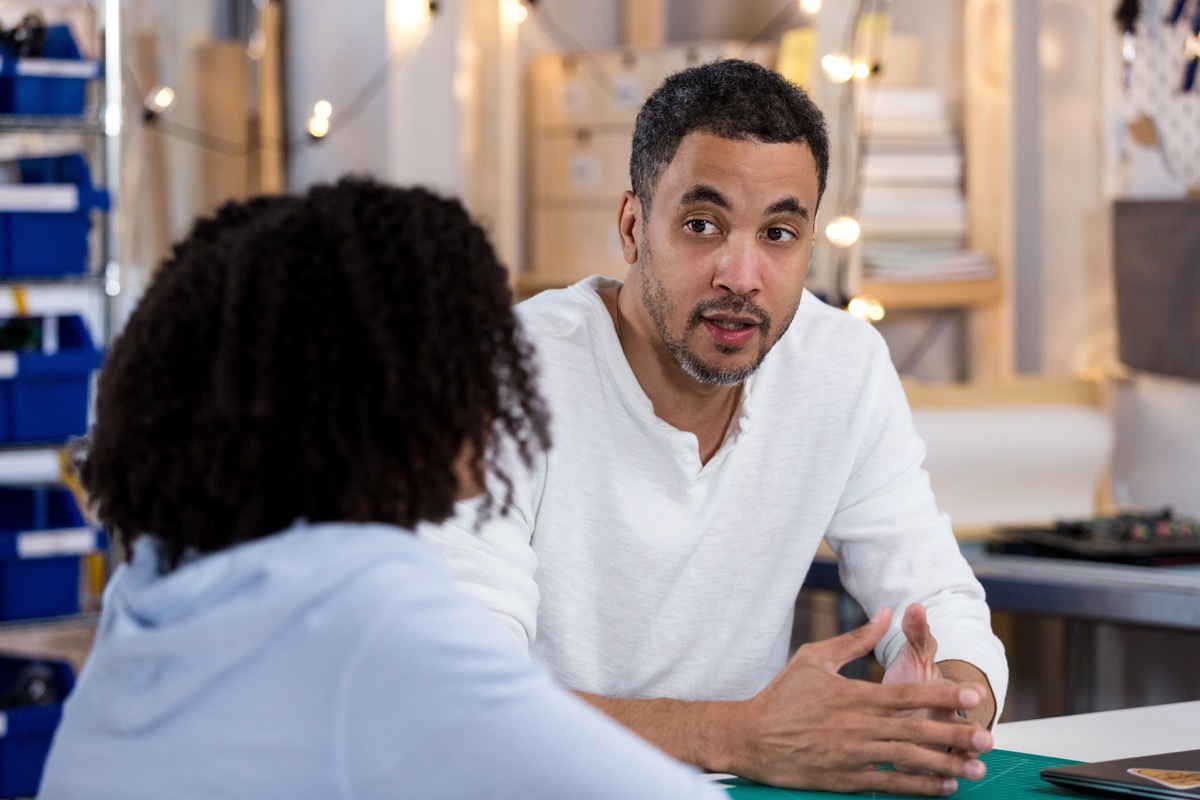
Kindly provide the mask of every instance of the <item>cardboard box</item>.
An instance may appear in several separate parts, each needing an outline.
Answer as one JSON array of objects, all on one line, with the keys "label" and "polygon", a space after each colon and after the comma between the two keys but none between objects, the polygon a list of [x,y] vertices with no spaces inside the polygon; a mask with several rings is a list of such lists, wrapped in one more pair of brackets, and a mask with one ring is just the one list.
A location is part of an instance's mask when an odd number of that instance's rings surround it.
[{"label": "cardboard box", "polygon": [[617,225],[618,206],[615,202],[607,204],[535,204],[531,211],[531,242],[530,275],[543,285],[567,285],[593,274],[601,274],[623,279],[629,267],[623,259]]}]

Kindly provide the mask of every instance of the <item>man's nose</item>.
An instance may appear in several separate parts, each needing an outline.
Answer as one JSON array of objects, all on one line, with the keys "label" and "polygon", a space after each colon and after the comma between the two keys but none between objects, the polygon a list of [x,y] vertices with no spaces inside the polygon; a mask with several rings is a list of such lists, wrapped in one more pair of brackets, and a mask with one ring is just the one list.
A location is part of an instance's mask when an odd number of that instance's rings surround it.
[{"label": "man's nose", "polygon": [[738,240],[730,239],[729,245],[721,255],[714,277],[714,286],[734,294],[744,296],[753,296],[761,289],[766,260],[756,239],[751,237],[746,237]]}]

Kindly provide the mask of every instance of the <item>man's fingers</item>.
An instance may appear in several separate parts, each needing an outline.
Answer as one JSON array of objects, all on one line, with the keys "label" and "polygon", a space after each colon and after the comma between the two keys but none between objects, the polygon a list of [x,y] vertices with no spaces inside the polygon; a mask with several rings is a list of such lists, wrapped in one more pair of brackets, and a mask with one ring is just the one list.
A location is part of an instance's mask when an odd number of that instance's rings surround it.
[{"label": "man's fingers", "polygon": [[[935,721],[916,716],[906,716],[880,720],[876,732],[879,739],[892,742],[916,744],[924,751],[934,747],[940,755],[949,751],[960,756],[989,752],[993,746],[993,734],[979,726],[964,724],[959,721]],[[906,762],[902,766],[914,766]]]},{"label": "man's fingers", "polygon": [[871,684],[873,697],[878,707],[894,711],[902,711],[924,709],[942,709],[952,711],[973,709],[981,703],[984,696],[983,687],[973,684],[957,684],[945,682],[926,684],[911,683],[897,684]]},{"label": "man's fingers", "polygon": [[891,620],[891,608],[884,607],[880,609],[866,624],[856,629],[832,638],[802,646],[796,655],[796,659],[821,667],[830,672],[836,673],[844,665],[871,652],[886,632]]}]

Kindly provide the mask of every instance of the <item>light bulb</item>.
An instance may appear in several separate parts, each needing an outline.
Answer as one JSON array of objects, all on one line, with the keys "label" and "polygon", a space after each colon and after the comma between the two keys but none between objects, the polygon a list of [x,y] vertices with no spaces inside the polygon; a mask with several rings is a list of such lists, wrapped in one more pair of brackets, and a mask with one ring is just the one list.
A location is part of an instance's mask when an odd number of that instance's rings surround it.
[{"label": "light bulb", "polygon": [[850,301],[847,306],[847,311],[854,316],[865,321],[876,322],[882,320],[885,315],[885,311],[882,305],[876,300],[872,298],[863,296],[857,296]]},{"label": "light bulb", "polygon": [[306,127],[309,135],[316,139],[320,139],[326,136],[330,130],[330,120],[326,117],[314,115],[309,119]]},{"label": "light bulb", "polygon": [[847,83],[854,75],[854,66],[849,56],[844,53],[836,52],[825,55],[820,62],[827,79],[834,83]]},{"label": "light bulb", "polygon": [[859,239],[861,232],[860,224],[855,218],[847,215],[842,215],[831,221],[825,228],[825,235],[829,242],[838,248],[848,248],[854,245]]},{"label": "light bulb", "polygon": [[506,11],[510,19],[517,24],[524,22],[528,16],[528,9],[521,0],[508,0]]},{"label": "light bulb", "polygon": [[147,94],[144,104],[146,110],[155,114],[160,114],[174,102],[175,96],[173,89],[170,86],[162,85],[154,88]]},{"label": "light bulb", "polygon": [[316,117],[328,120],[332,115],[332,104],[326,100],[319,100],[314,104],[313,111],[313,115]]},{"label": "light bulb", "polygon": [[427,0],[391,0],[391,17],[394,23],[404,28],[418,28],[429,23],[434,9],[433,5]]},{"label": "light bulb", "polygon": [[865,59],[856,59],[853,63],[852,68],[853,78],[856,80],[864,80],[871,76],[871,66]]},{"label": "light bulb", "polygon": [[816,15],[821,10],[822,4],[822,0],[799,0],[799,8],[804,12],[810,15]]}]

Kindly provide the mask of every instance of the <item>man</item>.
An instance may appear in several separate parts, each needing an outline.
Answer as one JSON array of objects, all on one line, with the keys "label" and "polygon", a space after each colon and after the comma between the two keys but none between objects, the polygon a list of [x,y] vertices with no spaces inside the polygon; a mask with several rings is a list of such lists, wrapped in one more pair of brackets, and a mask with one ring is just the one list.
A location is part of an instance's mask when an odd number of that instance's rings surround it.
[{"label": "man", "polygon": [[[822,115],[805,94],[769,70],[741,61],[723,61],[679,72],[653,93],[638,115],[631,162],[632,189],[622,196],[618,223],[629,274],[624,284],[596,277],[521,305],[522,322],[538,349],[542,388],[551,410],[554,449],[512,488],[516,513],[476,528],[465,517],[432,533],[459,584],[494,610],[498,619],[566,685],[664,750],[701,767],[795,788],[937,794],[954,791],[956,778],[976,779],[1008,678],[1002,647],[992,634],[981,588],[960,555],[946,518],[937,511],[921,463],[924,453],[885,346],[875,330],[803,291],[828,167],[828,139]],[[845,587],[875,617],[855,632],[787,654],[796,595],[823,535],[839,555]],[[888,667],[883,686],[836,676],[842,664],[872,650]]]}]

